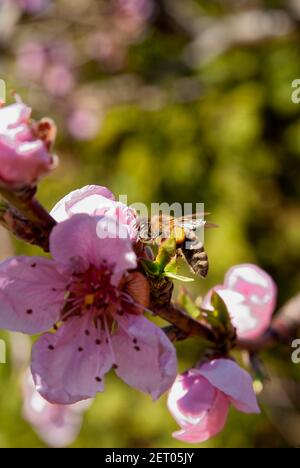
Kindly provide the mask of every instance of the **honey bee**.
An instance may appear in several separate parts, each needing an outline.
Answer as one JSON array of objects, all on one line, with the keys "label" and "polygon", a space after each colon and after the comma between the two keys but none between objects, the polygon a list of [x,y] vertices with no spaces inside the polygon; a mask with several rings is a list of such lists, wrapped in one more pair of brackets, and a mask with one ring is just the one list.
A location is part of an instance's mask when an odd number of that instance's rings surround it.
[{"label": "honey bee", "polygon": [[207,254],[202,243],[197,237],[196,230],[202,227],[207,228],[217,227],[217,225],[206,222],[203,217],[205,213],[197,213],[179,218],[174,218],[170,216],[166,216],[161,214],[153,217],[149,220],[142,220],[139,225],[139,240],[144,243],[160,243],[174,235],[177,248],[177,254],[184,258],[193,273],[203,278],[207,276],[209,268],[209,262]]}]

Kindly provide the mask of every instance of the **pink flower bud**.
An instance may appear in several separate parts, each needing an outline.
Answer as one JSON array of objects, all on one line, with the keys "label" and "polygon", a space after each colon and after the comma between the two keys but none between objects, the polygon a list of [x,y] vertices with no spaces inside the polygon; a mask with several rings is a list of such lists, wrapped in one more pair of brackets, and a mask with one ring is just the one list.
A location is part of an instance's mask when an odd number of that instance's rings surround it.
[{"label": "pink flower bud", "polygon": [[35,184],[42,176],[51,171],[54,167],[57,159],[50,153],[50,149],[55,139],[56,131],[54,123],[49,119],[44,119],[36,124],[30,120],[31,113],[31,109],[21,102],[16,103],[5,107],[0,108],[0,182],[5,184],[11,187],[15,187]]},{"label": "pink flower bud", "polygon": [[168,399],[168,409],[182,429],[173,434],[174,438],[190,443],[200,443],[214,436],[222,430],[226,422],[229,408],[231,403],[236,409],[245,413],[260,413],[250,375],[233,361],[229,359],[214,359],[178,376],[170,391]]},{"label": "pink flower bud", "polygon": [[[255,265],[247,264],[241,264],[230,269],[227,273],[223,285],[218,285],[213,288],[222,298],[226,304],[234,325],[240,338],[252,339],[264,333],[270,324],[273,313],[275,309],[277,292],[275,284],[270,276],[264,271]],[[202,306],[207,309],[211,308],[211,290],[204,299]]]}]

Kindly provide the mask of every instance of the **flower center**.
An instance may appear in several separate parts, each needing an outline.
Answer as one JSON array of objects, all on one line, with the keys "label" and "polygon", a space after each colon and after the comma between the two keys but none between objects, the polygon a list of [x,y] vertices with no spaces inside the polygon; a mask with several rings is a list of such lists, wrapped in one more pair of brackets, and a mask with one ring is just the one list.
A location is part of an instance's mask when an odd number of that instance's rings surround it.
[{"label": "flower center", "polygon": [[118,305],[120,297],[120,293],[117,287],[111,284],[113,268],[107,264],[103,264],[98,268],[92,265],[85,272],[73,273],[71,283],[68,285],[65,298],[65,303],[61,313],[61,320],[65,320],[71,316],[77,315],[81,315],[86,311],[94,310],[96,317],[103,315],[109,309],[110,312]]}]

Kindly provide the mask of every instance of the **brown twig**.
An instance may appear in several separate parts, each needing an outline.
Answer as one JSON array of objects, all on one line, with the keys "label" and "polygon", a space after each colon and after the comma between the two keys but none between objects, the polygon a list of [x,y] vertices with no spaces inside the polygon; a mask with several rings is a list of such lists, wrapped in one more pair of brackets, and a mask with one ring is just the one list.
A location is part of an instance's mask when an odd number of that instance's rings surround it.
[{"label": "brown twig", "polygon": [[[173,287],[173,283],[165,278],[161,280],[150,279],[151,291],[151,310],[156,314],[172,325],[163,329],[171,341],[183,340],[189,337],[196,336],[203,338],[209,342],[214,346],[221,349],[223,344],[217,341],[221,338],[211,330],[212,329],[191,317],[177,305],[171,302]],[[246,350],[253,354],[273,347],[279,344],[289,345],[292,339],[296,336],[297,332],[300,328],[300,293],[284,305],[278,312],[274,318],[268,330],[262,336],[249,340],[250,339],[227,340],[228,348],[224,347],[227,352],[232,346],[241,349]]]},{"label": "brown twig", "polygon": [[173,283],[166,278],[159,279],[155,278],[149,278],[149,281],[151,289],[151,302],[150,309],[157,315],[174,326],[169,332],[173,341],[179,337],[181,339],[193,336],[200,336],[210,342],[214,343],[216,338],[212,330],[205,325],[191,317],[178,306],[171,301],[173,290]]},{"label": "brown twig", "polygon": [[257,352],[268,349],[280,344],[290,345],[291,341],[295,338],[300,327],[300,293],[287,302],[277,313],[274,318],[269,329],[261,336],[255,339],[251,340],[240,339],[237,344],[238,348],[247,350],[251,352]]},{"label": "brown twig", "polygon": [[[13,219],[15,217],[18,222],[17,225],[20,226],[18,238],[22,232],[21,226],[23,223],[23,228],[30,226],[33,235],[37,235],[36,241],[33,240],[29,243],[33,243],[37,245],[41,245],[41,235],[43,238],[43,249],[45,246],[45,240],[49,239],[50,234],[53,228],[57,223],[37,200],[34,196],[36,191],[36,187],[26,187],[14,190],[10,190],[4,185],[0,183],[0,193],[4,199],[8,202],[8,206],[10,208]],[[25,240],[24,236],[20,236]],[[48,240],[46,244],[47,247]]]},{"label": "brown twig", "polygon": [[182,336],[183,333],[187,339],[187,337],[197,336],[201,337],[213,343],[215,342],[216,338],[212,330],[202,323],[195,320],[184,312],[183,310],[176,305],[171,303],[166,306],[158,308],[154,308],[154,312],[162,318],[172,324],[175,325],[178,330],[177,332],[177,336]]},{"label": "brown twig", "polygon": [[168,337],[172,342],[185,340],[187,337],[186,333],[185,333],[176,326],[175,325],[171,325],[163,328],[163,330]]},{"label": "brown twig", "polygon": [[39,228],[33,223],[27,219],[13,207],[6,202],[1,200],[0,205],[0,224],[8,230],[18,238],[30,244],[40,246],[44,251],[49,252],[49,235]]}]

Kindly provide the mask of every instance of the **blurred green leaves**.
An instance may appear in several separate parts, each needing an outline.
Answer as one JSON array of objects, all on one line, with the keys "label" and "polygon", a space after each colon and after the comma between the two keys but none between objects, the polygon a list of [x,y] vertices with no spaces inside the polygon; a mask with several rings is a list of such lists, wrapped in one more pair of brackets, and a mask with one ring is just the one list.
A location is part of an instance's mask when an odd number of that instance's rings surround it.
[{"label": "blurred green leaves", "polygon": [[[179,27],[172,28],[170,22],[154,21],[145,35],[131,47],[124,70],[105,74],[98,66],[78,66],[82,81],[103,86],[102,99],[112,97],[110,106],[104,106],[103,120],[95,139],[84,143],[73,140],[64,134],[65,116],[59,115],[59,143],[55,149],[61,158],[60,167],[53,175],[42,182],[39,188],[39,198],[49,209],[68,192],[87,184],[106,185],[117,194],[127,194],[129,202],[204,202],[206,210],[212,213],[210,219],[220,225],[219,229],[205,233],[205,245],[210,261],[210,273],[205,281],[196,279],[178,299],[181,306],[194,318],[198,318],[199,310],[193,299],[220,282],[229,267],[240,262],[255,262],[271,274],[279,287],[279,305],[300,289],[300,205],[300,106],[291,103],[291,82],[300,77],[300,47],[298,29],[293,35],[251,45],[238,44],[212,60],[190,67],[183,57],[189,41]],[[86,417],[81,435],[74,445],[80,447],[118,447],[145,446],[154,447],[185,446],[170,437],[176,425],[168,415],[164,399],[154,404],[145,396],[132,390],[112,376],[108,378],[105,394],[99,395]],[[0,446],[43,446],[28,424],[22,420],[19,376],[9,360],[8,364],[0,367]],[[226,430],[204,446],[284,446],[288,444],[265,415],[251,417],[232,412]],[[36,116],[44,110],[45,98],[23,84],[23,76],[10,76],[18,43],[18,37],[8,52],[2,43],[0,62],[2,73],[9,75],[9,87],[17,89],[28,104],[39,103],[34,109]],[[217,0],[198,0],[193,28],[203,25],[201,15],[208,14],[214,19],[231,12],[231,5],[241,3]],[[154,276],[167,273],[169,277],[178,273],[171,246],[160,253],[159,261],[143,263],[147,273]],[[289,353],[277,352],[263,356],[275,373],[299,379],[299,367],[291,366]],[[219,296],[213,295],[214,311],[208,315],[211,325],[225,332],[230,326],[226,309]],[[181,370],[191,367],[199,357],[199,344],[194,340],[179,344]],[[37,17],[32,24],[23,18],[18,30],[23,28],[28,38],[44,32],[43,23]],[[40,250],[18,241],[14,244],[18,254],[42,254]],[[60,32],[68,30],[68,37],[76,37],[77,25],[59,23]],[[286,8],[287,1],[257,2],[265,8]],[[192,99],[175,92],[184,81],[189,92],[193,85]],[[59,100],[51,100],[51,117],[56,118]],[[6,54],[11,64],[5,71],[1,64]],[[179,1],[184,24],[184,2]],[[54,23],[47,26],[47,34],[51,34]],[[127,88],[139,84],[133,91]],[[94,100],[102,100],[96,93]]]}]

